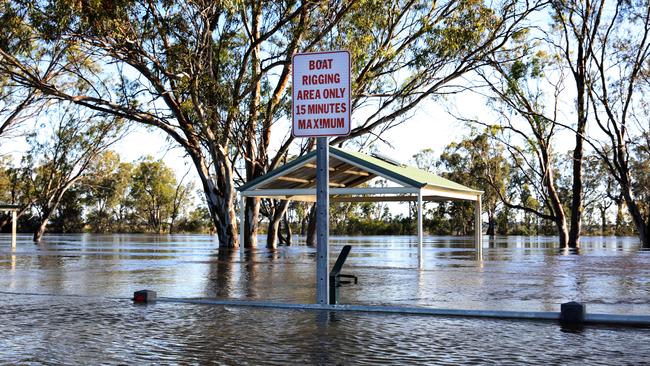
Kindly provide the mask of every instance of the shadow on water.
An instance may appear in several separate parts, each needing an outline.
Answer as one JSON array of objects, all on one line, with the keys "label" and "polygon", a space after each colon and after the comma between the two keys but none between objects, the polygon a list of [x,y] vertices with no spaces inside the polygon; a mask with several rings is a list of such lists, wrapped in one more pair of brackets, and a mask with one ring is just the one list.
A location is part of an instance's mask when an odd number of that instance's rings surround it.
[{"label": "shadow on water", "polygon": [[570,248],[566,247],[568,248],[561,248],[558,250],[558,254],[565,256],[570,255],[580,255],[581,253],[581,249],[579,248]]},{"label": "shadow on water", "polygon": [[577,334],[581,334],[585,332],[585,326],[581,324],[577,324],[561,323],[560,326],[560,331],[564,333]]}]

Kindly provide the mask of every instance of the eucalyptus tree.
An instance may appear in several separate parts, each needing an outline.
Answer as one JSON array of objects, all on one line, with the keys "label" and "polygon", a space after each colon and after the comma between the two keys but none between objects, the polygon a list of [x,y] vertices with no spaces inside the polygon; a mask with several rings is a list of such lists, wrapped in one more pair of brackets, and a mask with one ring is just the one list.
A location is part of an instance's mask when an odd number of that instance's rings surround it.
[{"label": "eucalyptus tree", "polygon": [[[529,2],[510,0],[491,2],[476,0],[430,2],[413,0],[395,1],[244,1],[240,2],[200,1],[101,1],[85,2],[63,0],[25,4],[21,1],[6,1],[4,13],[12,20],[0,25],[2,31],[9,31],[12,44],[28,44],[21,50],[0,46],[0,70],[21,85],[28,86],[51,98],[70,101],[89,108],[159,128],[184,149],[195,165],[221,247],[237,246],[237,228],[234,199],[236,182],[255,178],[278,166],[295,142],[284,126],[290,113],[289,83],[293,53],[348,48],[352,55],[352,112],[367,108],[368,113],[357,114],[351,136],[334,139],[333,143],[340,144],[350,139],[375,140],[387,129],[399,124],[421,102],[439,93],[453,81],[483,64],[487,56],[500,51],[530,13],[544,3],[540,0]],[[254,245],[258,223],[259,199],[249,198],[246,203],[245,246]],[[44,68],[43,59],[61,60],[65,67]],[[34,59],[35,50],[47,57]],[[272,151],[271,141],[280,141]]]},{"label": "eucalyptus tree", "polygon": [[552,2],[553,31],[558,30],[559,37],[549,36],[547,40],[553,45],[555,52],[559,59],[560,67],[567,68],[572,78],[575,96],[575,124],[564,121],[564,125],[571,125],[575,138],[575,144],[572,154],[572,174],[570,215],[568,245],[572,247],[579,247],[585,194],[584,190],[583,173],[585,142],[589,112],[589,103],[588,90],[591,82],[590,77],[591,72],[590,51],[599,46],[598,31],[606,11],[606,0],[589,1],[573,0],[558,0]]},{"label": "eucalyptus tree", "polygon": [[[516,98],[509,97],[513,93],[503,93],[504,89],[496,93],[510,108],[530,122],[535,138],[525,137],[520,129],[517,134],[533,146],[532,151],[539,156],[536,163],[537,167],[528,170],[545,173],[536,175],[539,181],[537,185],[543,187],[541,198],[549,203],[544,212],[538,212],[539,217],[554,221],[558,229],[561,246],[579,247],[585,196],[584,167],[585,142],[590,105],[588,96],[591,74],[590,52],[598,43],[597,29],[601,26],[606,1],[587,1],[559,0],[552,1],[549,10],[552,21],[549,29],[528,34],[523,34],[523,39],[515,39],[523,45],[519,52],[509,56],[514,59],[506,69],[498,65],[503,59],[494,58],[494,66],[506,86],[514,80],[519,87],[510,90],[522,89],[523,84],[528,83],[526,88],[532,92],[518,94]],[[570,204],[562,208],[562,195],[557,192],[557,183],[550,180],[561,178],[552,172],[552,165],[558,162],[552,145],[560,129],[572,131],[575,141],[570,162]],[[528,69],[532,70],[528,80],[517,74],[524,71],[524,77]],[[565,106],[564,102],[570,98],[575,101],[574,105]]]},{"label": "eucalyptus tree", "polygon": [[166,165],[162,160],[155,160],[149,156],[140,161],[134,168],[132,173],[129,196],[137,219],[136,226],[142,226],[156,233],[162,233],[168,226],[170,217],[172,217],[175,206],[175,198],[177,182],[173,170]]},{"label": "eucalyptus tree", "polygon": [[[569,233],[566,209],[558,188],[558,178],[556,170],[558,155],[553,146],[560,128],[560,94],[564,87],[566,75],[560,72],[551,74],[545,73],[545,68],[548,64],[544,55],[523,47],[506,60],[494,61],[489,69],[481,70],[479,74],[492,94],[489,101],[497,115],[494,122],[487,122],[483,120],[466,119],[491,129],[493,138],[502,144],[510,161],[513,179],[517,179],[519,183],[510,187],[514,190],[507,193],[500,189],[494,189],[501,201],[509,208],[516,209],[554,223],[561,247],[569,247]],[[537,199],[529,200],[530,194]],[[549,103],[548,94],[552,96]],[[550,92],[546,89],[550,85]]]},{"label": "eucalyptus tree", "polygon": [[[13,81],[10,74],[6,72],[0,72],[0,139],[6,139],[8,134],[12,132],[21,122],[34,116],[43,105],[43,101],[36,89],[22,85]],[[0,23],[4,25],[2,28],[3,32],[0,35],[0,48],[3,50],[12,54],[25,53],[28,43],[25,39],[30,32],[29,28],[18,18],[19,15],[11,4],[4,1],[0,3]],[[5,65],[7,68],[12,66]]]},{"label": "eucalyptus tree", "polygon": [[638,138],[633,149],[633,153],[630,162],[630,167],[632,178],[632,192],[636,200],[638,209],[644,216],[644,220],[648,221],[648,217],[650,216],[650,133],[646,132]]},{"label": "eucalyptus tree", "polygon": [[634,156],[643,156],[647,150],[650,127],[648,120],[650,109],[647,102],[647,95],[650,90],[648,80],[650,60],[650,1],[620,1],[610,5],[608,16],[603,18],[602,26],[594,30],[597,34],[598,44],[590,49],[590,59],[593,63],[593,77],[588,89],[595,123],[605,139],[594,138],[591,145],[619,186],[621,195],[627,207],[641,242],[645,248],[650,248],[650,214],[648,210],[647,191],[637,189],[646,182],[643,173],[643,166],[634,161]]},{"label": "eucalyptus tree", "polygon": [[97,157],[125,134],[127,130],[124,123],[116,118],[107,118],[69,104],[57,109],[42,118],[43,122],[27,137],[30,149],[23,158],[22,164],[28,178],[28,194],[33,198],[38,220],[38,227],[34,234],[34,242],[40,242],[49,222],[68,190],[79,184],[88,172],[95,162]]},{"label": "eucalyptus tree", "polygon": [[[504,148],[490,137],[491,131],[487,130],[482,133],[476,131],[459,142],[449,144],[439,158],[438,166],[445,170],[448,178],[454,181],[483,191],[482,202],[488,217],[488,226],[486,234],[493,236],[496,232],[496,220],[498,208],[501,202],[500,197],[504,196],[510,181],[510,167],[504,156]],[[468,206],[465,215],[471,219],[473,210]]]},{"label": "eucalyptus tree", "polygon": [[[523,43],[516,61],[505,63],[495,58],[495,68],[502,79],[497,95],[511,110],[538,125],[543,122],[554,135],[545,141],[552,144],[560,128],[575,135],[575,147],[572,152],[572,180],[568,210],[560,205],[562,201],[554,187],[546,183],[544,195],[552,199],[541,217],[554,220],[559,229],[561,245],[579,246],[581,219],[585,204],[584,158],[585,144],[600,158],[615,182],[635,224],[640,239],[644,246],[650,246],[648,236],[650,221],[644,209],[644,197],[635,192],[638,178],[634,175],[632,158],[636,144],[641,142],[649,127],[647,122],[648,106],[645,101],[648,90],[648,67],[650,48],[650,4],[646,1],[582,1],[561,0],[552,2],[551,13],[553,17],[552,28],[540,38],[532,36]],[[513,70],[535,68],[535,55],[543,54],[538,60],[552,60],[555,69],[546,68],[546,86],[541,85],[538,78],[526,80],[517,77],[513,85]],[[505,91],[523,83],[536,87],[536,94],[519,100],[513,99]],[[558,153],[551,148],[544,146],[538,136],[518,133],[525,143],[535,145],[532,150],[546,150],[554,155]],[[539,182],[549,182],[551,176],[538,175]],[[562,101],[575,99],[575,105],[565,106]],[[587,123],[592,123],[596,128],[588,135]],[[538,159],[539,167],[554,159]],[[532,46],[525,44],[536,38]],[[528,166],[530,171],[540,170]],[[570,222],[566,231],[567,217]]]},{"label": "eucalyptus tree", "polygon": [[132,211],[128,198],[130,180],[133,167],[131,163],[121,161],[120,155],[116,151],[109,150],[99,154],[82,183],[86,188],[84,201],[87,211],[87,219],[90,229],[94,232],[120,232],[126,230],[126,225],[129,220],[129,215]]},{"label": "eucalyptus tree", "polygon": [[192,199],[192,193],[195,187],[192,181],[184,183],[190,171],[188,170],[181,178],[176,185],[174,191],[171,208],[169,222],[169,233],[172,234],[175,229],[175,223],[185,212]]},{"label": "eucalyptus tree", "polygon": [[412,156],[412,160],[419,169],[431,172],[435,172],[436,165],[437,161],[437,158],[433,149],[429,148],[426,148],[421,150]]}]

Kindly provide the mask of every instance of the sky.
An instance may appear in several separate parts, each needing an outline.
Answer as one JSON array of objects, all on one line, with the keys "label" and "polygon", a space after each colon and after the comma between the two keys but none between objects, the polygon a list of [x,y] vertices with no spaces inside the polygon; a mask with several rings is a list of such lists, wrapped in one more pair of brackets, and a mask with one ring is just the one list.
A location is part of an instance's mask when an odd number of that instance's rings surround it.
[{"label": "sky", "polygon": [[[389,130],[381,137],[390,143],[390,146],[379,141],[374,146],[378,152],[405,164],[413,164],[412,157],[421,150],[432,149],[436,156],[440,155],[446,146],[453,141],[459,141],[469,133],[469,128],[462,122],[457,121],[447,110],[449,109],[466,117],[491,118],[492,113],[480,95],[466,93],[451,99],[434,101],[430,100],[419,105],[411,117],[403,123]],[[135,161],[149,154],[156,159],[161,159],[174,170],[178,180],[190,170],[188,178],[196,181],[196,187],[200,187],[197,175],[190,159],[185,156],[183,149],[166,139],[165,134],[156,129],[144,127],[136,124],[131,133],[114,145],[112,149],[118,152],[124,161]],[[20,139],[1,139],[0,144],[0,155],[11,154],[17,165],[27,149],[26,143]],[[277,126],[272,137],[271,150],[276,149],[285,137],[282,126]],[[571,138],[561,138],[557,140],[560,151],[571,149]],[[37,122],[32,125],[27,124],[22,127],[26,130],[40,127]],[[355,114],[352,118],[353,129],[355,124]],[[291,127],[287,121],[287,130]]]}]

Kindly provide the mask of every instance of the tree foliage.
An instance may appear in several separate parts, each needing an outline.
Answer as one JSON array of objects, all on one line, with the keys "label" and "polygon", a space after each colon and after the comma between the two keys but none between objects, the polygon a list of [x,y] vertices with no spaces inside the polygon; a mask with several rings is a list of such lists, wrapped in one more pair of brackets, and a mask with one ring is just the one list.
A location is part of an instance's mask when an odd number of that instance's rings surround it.
[{"label": "tree foliage", "polygon": [[28,136],[28,141],[30,148],[28,154],[23,157],[22,166],[27,181],[24,189],[32,199],[39,221],[39,226],[34,235],[34,241],[39,242],[50,220],[69,190],[79,184],[95,163],[97,157],[125,133],[125,124],[115,118],[105,119],[101,115],[85,113],[85,110],[77,108],[73,105],[68,105],[53,111],[39,128]]},{"label": "tree foliage", "polygon": [[[349,137],[335,139],[334,144],[357,138],[371,143],[384,131],[402,122],[419,103],[442,92],[452,81],[483,65],[488,56],[502,49],[521,26],[521,22],[542,3],[513,1],[487,2],[472,0],[435,2],[423,1],[254,1],[240,2],[92,1],[64,0],[24,4],[21,0],[4,2],[2,30],[5,36],[0,45],[0,72],[10,76],[15,83],[54,99],[70,101],[86,107],[159,128],[187,152],[197,170],[208,207],[222,246],[237,245],[234,197],[235,181],[253,179],[278,166],[294,142],[285,129],[272,128],[287,120],[290,110],[288,93],[292,54],[329,49],[350,49],[352,56],[353,112],[367,107],[368,113],[360,114]],[[248,199],[246,207],[246,245],[254,245],[259,199]],[[270,153],[271,139],[281,139],[278,150]],[[307,140],[300,151],[309,151],[311,142]]]}]

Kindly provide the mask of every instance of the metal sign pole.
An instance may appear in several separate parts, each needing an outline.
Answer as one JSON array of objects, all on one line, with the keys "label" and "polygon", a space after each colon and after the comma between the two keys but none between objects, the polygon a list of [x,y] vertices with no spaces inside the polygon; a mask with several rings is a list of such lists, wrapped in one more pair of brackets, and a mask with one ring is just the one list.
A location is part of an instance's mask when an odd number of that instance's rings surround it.
[{"label": "metal sign pole", "polygon": [[317,201],[316,205],[317,213],[316,221],[317,227],[317,304],[324,305],[329,305],[329,292],[328,269],[329,255],[328,250],[329,222],[329,148],[328,137],[317,137]]},{"label": "metal sign pole", "polygon": [[328,251],[329,215],[329,136],[348,136],[351,130],[351,108],[350,53],[344,50],[339,51],[319,52],[295,54],[292,58],[292,136],[299,138],[317,138],[317,171],[316,176],[317,184],[316,223],[317,235],[316,304],[325,306],[329,304],[329,255]]}]

